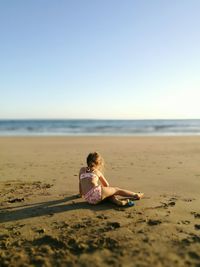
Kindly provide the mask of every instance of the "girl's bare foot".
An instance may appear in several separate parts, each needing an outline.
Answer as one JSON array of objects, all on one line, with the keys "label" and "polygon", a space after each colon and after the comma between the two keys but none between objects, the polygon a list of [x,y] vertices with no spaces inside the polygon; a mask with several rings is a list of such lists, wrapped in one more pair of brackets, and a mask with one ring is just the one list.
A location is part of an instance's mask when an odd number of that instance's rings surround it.
[{"label": "girl's bare foot", "polygon": [[144,195],[144,193],[139,192],[137,193],[136,193],[132,199],[136,200],[140,200]]}]

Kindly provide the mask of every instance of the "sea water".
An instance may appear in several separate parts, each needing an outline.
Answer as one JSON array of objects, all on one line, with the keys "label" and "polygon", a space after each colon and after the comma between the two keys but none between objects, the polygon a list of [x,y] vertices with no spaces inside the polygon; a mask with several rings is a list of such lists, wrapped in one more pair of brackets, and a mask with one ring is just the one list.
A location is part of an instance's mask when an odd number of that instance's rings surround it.
[{"label": "sea water", "polygon": [[163,135],[200,135],[200,120],[80,120],[76,119],[66,120],[49,120],[0,120],[0,136],[96,136],[104,136],[102,135],[111,136],[119,136],[150,135],[154,136]]}]

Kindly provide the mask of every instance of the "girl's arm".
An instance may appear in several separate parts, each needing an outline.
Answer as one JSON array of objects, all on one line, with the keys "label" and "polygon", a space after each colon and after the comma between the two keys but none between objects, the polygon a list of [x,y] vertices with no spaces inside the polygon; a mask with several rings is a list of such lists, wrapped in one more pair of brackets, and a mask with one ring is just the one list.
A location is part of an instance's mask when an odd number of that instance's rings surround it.
[{"label": "girl's arm", "polygon": [[99,179],[101,182],[103,186],[108,187],[109,185],[108,181],[106,179],[101,172],[98,172]]}]

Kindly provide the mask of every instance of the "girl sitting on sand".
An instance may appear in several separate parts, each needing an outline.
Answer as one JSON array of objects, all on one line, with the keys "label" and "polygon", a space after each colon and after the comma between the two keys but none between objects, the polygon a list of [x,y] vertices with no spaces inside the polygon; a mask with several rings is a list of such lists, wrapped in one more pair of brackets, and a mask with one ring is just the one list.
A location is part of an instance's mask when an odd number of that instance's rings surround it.
[{"label": "girl sitting on sand", "polygon": [[[138,200],[142,198],[144,194],[142,193],[136,193],[116,187],[111,187],[106,179],[100,171],[104,165],[104,161],[102,157],[96,152],[89,154],[87,158],[87,167],[81,167],[79,174],[79,188],[80,196],[83,196],[88,203],[93,204],[97,204],[103,200],[107,198],[112,202],[120,206],[133,206],[134,202],[131,200]],[[120,200],[115,196],[121,196],[127,199]],[[98,185],[99,179],[102,185]]]}]

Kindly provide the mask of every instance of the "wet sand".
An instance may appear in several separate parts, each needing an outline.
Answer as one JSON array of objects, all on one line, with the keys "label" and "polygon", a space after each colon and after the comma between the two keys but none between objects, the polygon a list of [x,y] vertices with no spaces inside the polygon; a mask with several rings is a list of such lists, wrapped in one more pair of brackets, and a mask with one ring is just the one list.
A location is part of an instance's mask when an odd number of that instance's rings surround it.
[{"label": "wet sand", "polygon": [[[0,144],[0,266],[139,266],[200,266],[200,137],[186,137],[0,137]],[[82,198],[77,198],[78,188],[78,172],[80,167],[85,165],[85,156],[92,151],[99,151],[105,159],[106,164],[104,173],[111,185],[145,193],[144,199],[135,202],[135,207],[124,208],[118,207],[106,201],[96,206],[89,205]]]}]

